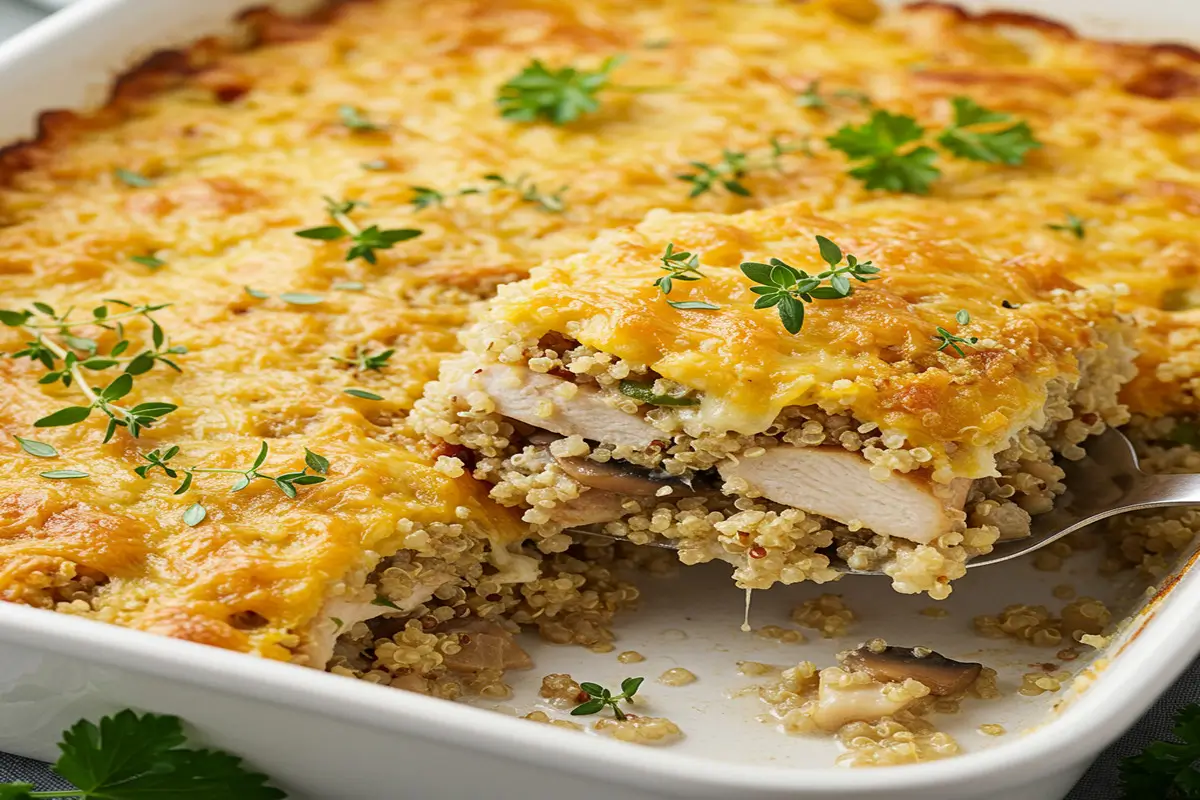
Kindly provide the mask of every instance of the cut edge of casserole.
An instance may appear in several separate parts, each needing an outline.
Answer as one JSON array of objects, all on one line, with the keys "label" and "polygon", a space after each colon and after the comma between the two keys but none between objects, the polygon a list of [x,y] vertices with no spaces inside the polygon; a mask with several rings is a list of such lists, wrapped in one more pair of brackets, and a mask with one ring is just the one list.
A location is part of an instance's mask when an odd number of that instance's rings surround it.
[{"label": "cut edge of casserole", "polygon": [[[475,475],[493,484],[491,497],[522,512],[548,553],[568,547],[566,529],[583,528],[642,543],[669,539],[687,564],[724,558],[742,587],[837,579],[831,558],[857,569],[886,571],[898,591],[944,597],[970,556],[988,552],[995,541],[1028,535],[1031,516],[1049,510],[1063,487],[1053,457],[1080,458],[1084,439],[1128,419],[1117,393],[1132,375],[1131,325],[1114,310],[1114,292],[1084,290],[1061,277],[1062,264],[989,256],[941,229],[935,207],[927,220],[887,221],[862,210],[817,214],[799,203],[734,216],[655,213],[635,228],[603,235],[588,252],[537,267],[527,280],[504,287],[478,322],[463,333],[466,353],[448,361],[413,413],[417,429],[470,452]],[[849,297],[811,302],[798,335],[785,331],[773,308],[759,309],[739,264],[777,259],[816,276],[823,268],[814,238],[820,235],[879,268],[879,279],[858,286]],[[655,283],[667,245],[700,256],[702,278],[675,286],[668,299]],[[937,345],[946,326],[975,341],[960,354]],[[707,303],[717,308],[675,308],[667,300]],[[969,323],[955,322],[959,311],[969,311]]]}]

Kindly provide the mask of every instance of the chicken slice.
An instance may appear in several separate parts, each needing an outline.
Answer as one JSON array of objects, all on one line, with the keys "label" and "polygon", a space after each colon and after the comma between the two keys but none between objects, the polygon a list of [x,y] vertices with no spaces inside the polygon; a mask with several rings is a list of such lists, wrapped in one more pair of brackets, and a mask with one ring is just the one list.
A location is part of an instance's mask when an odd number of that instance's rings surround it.
[{"label": "chicken slice", "polygon": [[[467,387],[460,387],[460,391],[478,387],[490,396],[501,415],[565,436],[578,435],[589,440],[610,444],[644,448],[669,437],[640,417],[626,413],[605,403],[594,388],[584,385],[577,386],[574,395],[568,399],[556,391],[571,382],[552,375],[534,372],[524,367],[491,365],[472,375]],[[545,412],[544,401],[548,401],[550,414],[543,416],[540,412]]]},{"label": "chicken slice", "polygon": [[821,671],[817,703],[811,719],[825,731],[835,731],[845,724],[858,721],[873,723],[885,716],[892,716],[905,708],[915,700],[929,693],[929,689],[918,682],[910,680],[902,683],[885,683],[872,680],[860,680],[861,676],[851,675],[838,668],[830,668]]},{"label": "chicken slice", "polygon": [[833,447],[799,447],[787,445],[770,449],[762,456],[723,463],[718,468],[723,480],[744,479],[754,491],[773,501],[827,517],[845,524],[857,523],[874,532],[926,544],[952,528],[953,520],[949,512],[963,508],[971,483],[968,479],[957,479],[947,487],[936,487],[931,482],[907,475],[895,475],[881,482],[870,475],[871,464],[859,454]]}]

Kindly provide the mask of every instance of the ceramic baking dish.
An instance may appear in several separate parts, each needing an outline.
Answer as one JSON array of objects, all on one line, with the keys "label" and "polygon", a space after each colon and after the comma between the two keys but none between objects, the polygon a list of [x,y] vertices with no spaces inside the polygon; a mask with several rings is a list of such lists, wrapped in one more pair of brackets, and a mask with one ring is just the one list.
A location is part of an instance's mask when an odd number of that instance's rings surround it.
[{"label": "ceramic baking dish", "polygon": [[[1077,557],[1057,576],[1017,562],[973,571],[943,606],[950,615],[937,619],[919,614],[931,601],[892,594],[885,580],[850,578],[834,587],[860,616],[853,640],[885,635],[892,644],[927,645],[958,658],[973,658],[999,669],[1004,698],[965,704],[962,713],[936,720],[962,744],[962,756],[918,766],[853,771],[833,766],[835,747],[828,739],[789,737],[759,719],[765,709],[748,689],[755,681],[738,673],[740,659],[787,665],[806,658],[824,666],[853,641],[824,640],[787,644],[739,632],[743,600],[722,566],[687,568],[672,577],[645,579],[644,607],[620,621],[618,646],[647,655],[635,668],[607,655],[525,641],[538,666],[515,680],[513,698],[485,710],[47,612],[0,603],[0,750],[50,759],[60,732],[75,720],[130,707],[180,715],[205,742],[242,754],[296,798],[596,798],[886,798],[892,800],[1049,800],[1062,797],[1100,750],[1132,723],[1199,652],[1200,574],[1185,572],[1153,599],[1097,575],[1094,562]],[[251,1],[232,0],[86,0],[0,47],[0,142],[29,135],[40,110],[85,107],[102,101],[111,79],[149,52],[219,30]],[[1063,582],[1136,616],[1106,653],[1071,665],[1092,680],[1086,689],[1025,698],[1015,691],[1021,675],[1047,656],[1030,646],[981,639],[971,631],[970,618],[1019,602],[1061,606],[1049,590]],[[685,731],[686,741],[668,749],[643,748],[515,719],[536,706],[539,676],[557,671],[612,685],[631,673],[646,676],[646,712],[668,716]],[[1026,1],[1023,8],[1068,21],[1090,35],[1200,40],[1200,6],[1186,0],[1132,6],[1122,0]],[[786,609],[831,587],[796,586],[755,593],[753,613],[757,625],[786,620]],[[653,682],[653,677],[672,666],[686,666],[701,680],[677,689]],[[981,723],[1002,723],[1009,734],[986,738],[975,731]]]}]

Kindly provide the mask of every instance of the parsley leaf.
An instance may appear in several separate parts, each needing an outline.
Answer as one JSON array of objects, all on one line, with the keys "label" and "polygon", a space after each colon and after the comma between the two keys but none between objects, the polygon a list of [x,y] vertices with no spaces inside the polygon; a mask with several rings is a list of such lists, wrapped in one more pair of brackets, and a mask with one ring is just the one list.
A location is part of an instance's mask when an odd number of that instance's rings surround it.
[{"label": "parsley leaf", "polygon": [[986,109],[967,97],[958,96],[951,99],[954,113],[954,123],[939,135],[938,142],[955,156],[971,160],[1012,165],[1021,165],[1028,151],[1043,146],[1034,136],[1028,124],[1022,120],[1002,129],[986,128],[982,130],[969,128],[973,126],[1007,122],[1012,119],[1010,115]]},{"label": "parsley leaf", "polygon": [[850,175],[864,181],[865,188],[927,195],[931,183],[939,177],[940,171],[933,163],[938,154],[931,148],[923,145],[908,149],[904,147],[918,141],[924,136],[924,129],[912,117],[893,114],[885,110],[875,110],[869,121],[859,126],[844,126],[826,141],[833,149],[843,151],[851,161],[863,162],[849,171]]},{"label": "parsley leaf", "polygon": [[266,776],[247,769],[239,758],[220,751],[185,748],[186,739],[178,717],[148,713],[140,716],[130,709],[102,719],[98,725],[82,719],[64,733],[59,746],[61,754],[53,768],[55,772],[75,785],[78,789],[36,792],[29,783],[0,784],[0,800],[30,800],[35,797],[66,797],[101,800],[177,800],[183,797],[226,797],[241,800],[284,800],[286,794],[268,785]]},{"label": "parsley leaf", "polygon": [[1172,732],[1178,743],[1162,741],[1151,743],[1140,754],[1123,759],[1120,764],[1120,779],[1125,798],[1132,800],[1157,798],[1186,800],[1200,798],[1200,773],[1194,765],[1200,758],[1200,705],[1190,704],[1179,710],[1175,717],[1175,725]]},{"label": "parsley leaf", "polygon": [[568,67],[552,70],[536,58],[519,73],[500,87],[496,100],[503,118],[519,122],[548,121],[556,125],[566,124],[585,114],[596,112],[600,105],[595,95],[609,84],[611,71],[624,62],[625,56],[614,56],[606,59],[597,70],[591,71]]}]

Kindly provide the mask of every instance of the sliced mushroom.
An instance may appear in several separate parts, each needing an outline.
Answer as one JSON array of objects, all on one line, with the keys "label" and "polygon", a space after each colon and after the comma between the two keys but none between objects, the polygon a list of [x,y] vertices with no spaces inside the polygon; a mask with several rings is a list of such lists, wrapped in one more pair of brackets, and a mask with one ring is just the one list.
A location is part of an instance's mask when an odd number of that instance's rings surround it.
[{"label": "sliced mushroom", "polygon": [[615,460],[603,463],[580,457],[554,457],[557,464],[569,475],[581,484],[596,489],[633,497],[656,497],[664,487],[670,487],[672,491],[665,496],[675,498],[696,495],[690,479],[685,479],[646,469],[621,461]]},{"label": "sliced mushroom", "polygon": [[933,695],[944,696],[959,693],[971,685],[981,673],[982,665],[974,662],[960,662],[945,657],[934,651],[923,648],[886,647],[874,650],[870,645],[864,645],[841,656],[842,667],[851,671],[864,672],[876,680],[886,682],[898,682],[911,678],[929,687]]}]

